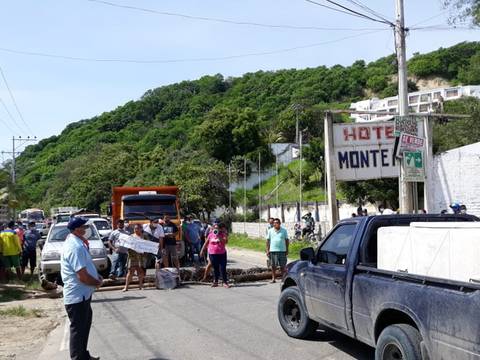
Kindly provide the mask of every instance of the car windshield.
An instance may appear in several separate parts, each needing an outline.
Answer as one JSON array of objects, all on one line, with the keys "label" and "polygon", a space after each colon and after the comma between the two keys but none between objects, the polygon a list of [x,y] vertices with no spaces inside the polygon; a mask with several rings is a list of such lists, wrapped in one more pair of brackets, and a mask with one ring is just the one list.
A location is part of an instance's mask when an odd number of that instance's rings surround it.
[{"label": "car windshield", "polygon": [[69,221],[71,216],[69,215],[63,214],[65,215],[57,215],[57,222],[67,222]]},{"label": "car windshield", "polygon": [[109,221],[105,221],[97,220],[99,221],[94,221],[95,227],[96,225],[97,230],[111,230],[110,226],[108,222]]},{"label": "car windshield", "polygon": [[43,212],[39,211],[31,211],[33,212],[29,212],[27,216],[27,220],[32,221],[39,221],[44,219],[44,217]]},{"label": "car windshield", "polygon": [[177,218],[177,211],[175,202],[143,201],[129,201],[124,203],[124,207],[125,219],[132,220],[136,220],[148,218],[153,217],[162,217],[166,214],[173,218]]},{"label": "car windshield", "polygon": [[[54,242],[65,241],[66,238],[70,232],[70,231],[65,224],[61,226],[55,226],[51,231],[49,235],[48,241]],[[85,236],[88,240],[100,240],[100,239],[97,232],[93,226],[92,225],[88,225]]]}]

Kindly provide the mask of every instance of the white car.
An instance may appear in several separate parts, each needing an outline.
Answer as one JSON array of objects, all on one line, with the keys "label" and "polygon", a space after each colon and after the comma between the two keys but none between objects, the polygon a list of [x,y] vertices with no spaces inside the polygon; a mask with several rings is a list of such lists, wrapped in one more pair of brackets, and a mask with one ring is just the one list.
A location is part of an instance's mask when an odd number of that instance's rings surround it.
[{"label": "white car", "polygon": [[[65,240],[70,231],[67,227],[67,223],[58,223],[51,226],[41,253],[40,268],[40,275],[46,277],[48,281],[57,281],[57,283],[61,283],[60,272],[60,259]],[[90,254],[97,269],[102,276],[107,277],[110,269],[110,261],[108,258],[106,250],[99,234],[95,226],[89,221],[87,224],[86,237],[89,241]]]},{"label": "white car", "polygon": [[97,217],[98,218],[93,218],[89,219],[89,222],[93,223],[95,226],[102,240],[109,237],[110,233],[112,232],[112,228],[110,222],[107,220],[103,218]]}]

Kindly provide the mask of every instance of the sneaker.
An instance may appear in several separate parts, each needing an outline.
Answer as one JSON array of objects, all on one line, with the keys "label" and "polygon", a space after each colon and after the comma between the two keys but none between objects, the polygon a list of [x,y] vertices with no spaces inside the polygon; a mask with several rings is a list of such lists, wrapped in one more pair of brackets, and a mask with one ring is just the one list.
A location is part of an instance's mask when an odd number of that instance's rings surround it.
[{"label": "sneaker", "polygon": [[228,288],[232,287],[231,286],[229,283],[225,283],[224,282],[223,287]]},{"label": "sneaker", "polygon": [[211,287],[218,287],[218,283],[217,282],[213,282],[215,283],[212,283]]},{"label": "sneaker", "polygon": [[109,277],[109,279],[114,280],[116,280],[116,276],[114,274],[110,274]]}]

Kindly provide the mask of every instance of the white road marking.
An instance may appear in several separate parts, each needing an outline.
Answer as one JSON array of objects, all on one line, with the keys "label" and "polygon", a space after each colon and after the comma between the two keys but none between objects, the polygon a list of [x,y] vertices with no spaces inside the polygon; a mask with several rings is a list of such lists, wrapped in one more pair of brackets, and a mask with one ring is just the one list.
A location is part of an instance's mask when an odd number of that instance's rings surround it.
[{"label": "white road marking", "polygon": [[63,336],[60,345],[59,351],[64,351],[68,349],[69,347],[69,322],[66,318],[65,322]]}]

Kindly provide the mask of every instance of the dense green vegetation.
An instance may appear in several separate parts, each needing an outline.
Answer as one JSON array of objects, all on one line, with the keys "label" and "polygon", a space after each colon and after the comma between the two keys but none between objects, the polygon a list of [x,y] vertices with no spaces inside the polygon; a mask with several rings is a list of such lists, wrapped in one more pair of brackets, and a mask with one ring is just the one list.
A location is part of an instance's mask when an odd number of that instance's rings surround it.
[{"label": "dense green vegetation", "polygon": [[[260,190],[258,186],[253,189],[246,192],[248,206],[254,206],[258,205],[259,189],[262,202],[272,204],[276,203],[278,191],[278,199],[279,203],[295,202],[299,200],[300,168],[300,160],[295,160],[287,166],[279,166],[278,189],[277,188],[277,180],[276,175],[261,183]],[[302,172],[302,197],[311,201],[325,201],[325,195],[323,186],[319,186],[323,177],[322,168],[316,167],[303,159]],[[233,197],[237,204],[243,204],[244,198],[244,192],[241,187],[234,192]]]},{"label": "dense green vegetation", "polygon": [[[268,145],[273,142],[292,141],[295,135],[295,111],[291,104],[302,105],[297,111],[301,129],[308,128],[308,138],[313,150],[304,152],[308,162],[305,189],[305,200],[322,199],[321,191],[316,190],[309,194],[309,189],[322,188],[323,110],[330,108],[347,108],[350,102],[359,100],[374,94],[384,96],[396,94],[395,74],[396,68],[394,55],[367,64],[360,60],[347,67],[337,65],[330,68],[322,66],[300,70],[261,71],[236,78],[225,78],[221,75],[206,76],[194,81],[187,81],[147,91],[139,100],[129,102],[112,111],[68,125],[60,135],[44,139],[36,145],[28,147],[18,159],[18,186],[15,191],[23,206],[35,205],[47,209],[51,207],[73,205],[96,210],[104,209],[109,200],[111,187],[125,184],[136,185],[178,184],[182,188],[183,203],[186,211],[212,210],[217,204],[225,204],[228,199],[227,187],[228,177],[226,167],[230,162],[236,163],[241,155],[255,161],[260,151],[264,166],[273,161]],[[428,54],[415,56],[409,63],[410,71],[419,77],[430,76],[442,76],[454,82],[470,83],[478,81],[480,42],[460,44]],[[478,131],[470,131],[471,123],[463,121],[436,128],[436,149],[441,150],[480,140]],[[469,100],[455,105],[455,111],[475,114],[471,121],[478,121],[478,102]],[[395,193],[390,181],[381,181],[382,186],[388,187],[390,196]],[[297,172],[286,169],[295,178]]]}]

